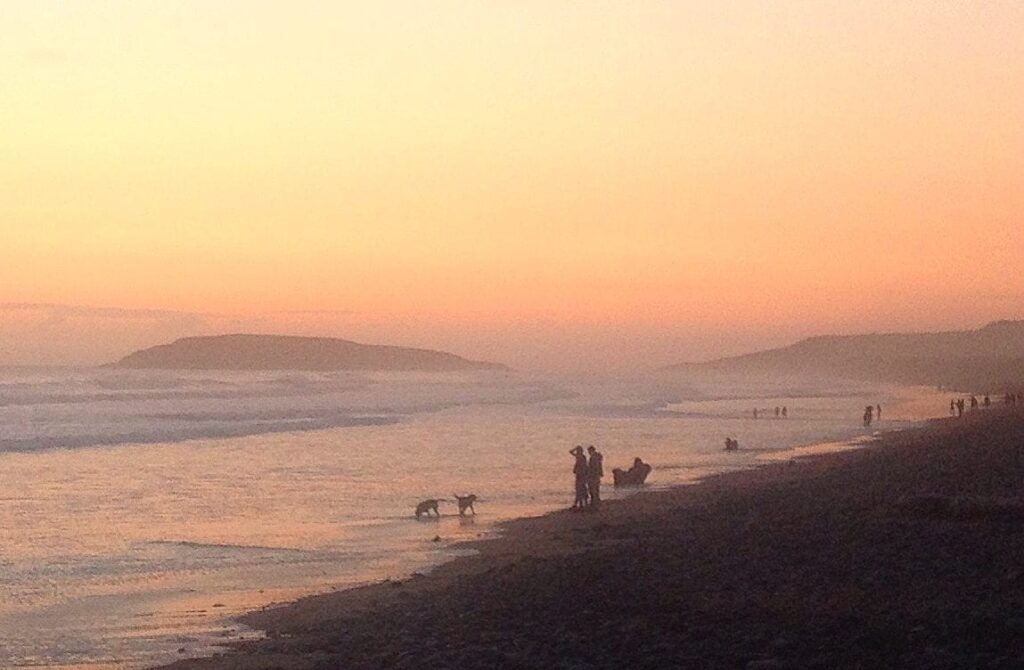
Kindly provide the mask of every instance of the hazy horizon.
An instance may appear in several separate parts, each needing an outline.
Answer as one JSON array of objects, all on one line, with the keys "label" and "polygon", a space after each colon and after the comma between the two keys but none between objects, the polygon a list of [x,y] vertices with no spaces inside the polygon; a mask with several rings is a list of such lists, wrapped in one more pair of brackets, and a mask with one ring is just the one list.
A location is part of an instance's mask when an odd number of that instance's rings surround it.
[{"label": "hazy horizon", "polygon": [[1024,3],[785,3],[463,2],[368,4],[305,2],[7,2],[0,12],[0,152],[0,364],[95,364],[186,335],[247,331],[310,335],[438,349],[526,369],[627,371],[746,352],[825,333],[965,329],[1024,314],[1024,277],[1017,271],[1024,243]]},{"label": "hazy horizon", "polygon": [[[332,337],[370,344],[384,344],[447,351],[467,358],[502,363],[520,371],[568,373],[586,372],[627,373],[683,362],[706,360],[788,345],[806,337],[830,334],[861,334],[875,332],[928,332],[977,329],[992,321],[1015,317],[994,315],[968,324],[952,320],[921,328],[899,321],[875,325],[828,323],[813,327],[734,332],[728,330],[645,327],[641,325],[631,330],[599,324],[576,325],[574,331],[555,322],[505,325],[466,333],[449,324],[426,323],[407,327],[363,321],[356,314],[290,313],[253,316],[207,314],[158,310],[133,310],[62,305],[0,304],[0,366],[92,366],[113,362],[138,349],[166,343],[184,337],[240,333]],[[330,316],[336,326],[323,327],[324,316]]]}]

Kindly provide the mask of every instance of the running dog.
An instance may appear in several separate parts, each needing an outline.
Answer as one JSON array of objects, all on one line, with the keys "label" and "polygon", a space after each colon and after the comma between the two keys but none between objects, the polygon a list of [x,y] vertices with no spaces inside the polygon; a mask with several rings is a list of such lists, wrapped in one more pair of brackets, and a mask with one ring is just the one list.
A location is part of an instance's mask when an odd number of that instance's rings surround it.
[{"label": "running dog", "polygon": [[424,515],[430,517],[431,510],[435,516],[439,518],[440,516],[438,506],[440,501],[437,499],[427,499],[417,504],[415,508],[415,515],[417,519]]},{"label": "running dog", "polygon": [[457,494],[453,494],[457,501],[458,505],[459,515],[464,516],[467,509],[475,516],[475,509],[473,505],[476,500],[478,499],[476,495],[472,494],[465,496],[460,496]]}]

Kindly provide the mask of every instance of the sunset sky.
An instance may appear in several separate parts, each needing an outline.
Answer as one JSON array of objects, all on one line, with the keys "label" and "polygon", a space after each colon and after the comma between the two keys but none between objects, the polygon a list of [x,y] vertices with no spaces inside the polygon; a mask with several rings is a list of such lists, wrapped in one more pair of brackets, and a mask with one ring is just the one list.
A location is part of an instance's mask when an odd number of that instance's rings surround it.
[{"label": "sunset sky", "polygon": [[626,369],[736,353],[823,332],[975,327],[996,318],[1024,318],[1024,2],[553,2],[350,2],[5,0],[0,6],[0,363],[96,363],[183,335],[236,331],[313,334],[444,349],[525,368]]}]

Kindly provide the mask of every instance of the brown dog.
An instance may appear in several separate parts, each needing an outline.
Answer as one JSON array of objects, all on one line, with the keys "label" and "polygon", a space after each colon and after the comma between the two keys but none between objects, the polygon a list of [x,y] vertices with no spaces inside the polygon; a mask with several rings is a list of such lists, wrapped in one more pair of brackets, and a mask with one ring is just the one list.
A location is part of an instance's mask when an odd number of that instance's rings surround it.
[{"label": "brown dog", "polygon": [[436,517],[440,517],[438,508],[439,500],[435,499],[427,499],[417,504],[415,510],[415,515],[417,519],[424,515],[429,517],[432,510]]},{"label": "brown dog", "polygon": [[473,515],[475,515],[475,509],[473,505],[476,500],[478,499],[476,495],[472,494],[465,496],[460,496],[457,494],[453,494],[457,501],[460,516],[464,516],[466,509],[470,510]]}]

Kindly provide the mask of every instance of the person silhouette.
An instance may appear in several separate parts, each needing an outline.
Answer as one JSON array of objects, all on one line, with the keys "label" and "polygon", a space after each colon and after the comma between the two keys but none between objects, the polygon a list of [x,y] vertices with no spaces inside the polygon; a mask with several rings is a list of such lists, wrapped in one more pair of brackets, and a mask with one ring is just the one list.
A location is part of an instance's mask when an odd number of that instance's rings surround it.
[{"label": "person silhouette", "polygon": [[590,499],[590,507],[596,507],[600,505],[600,481],[603,476],[603,456],[593,445],[589,445],[587,450],[589,454],[587,489]]},{"label": "person silhouette", "polygon": [[783,406],[781,410],[781,414],[782,418],[787,418],[788,416],[788,410],[786,406]]},{"label": "person silhouette", "polygon": [[653,468],[648,464],[643,462],[640,457],[635,457],[633,464],[629,471],[631,473],[642,482]]},{"label": "person silhouette", "polygon": [[582,511],[585,507],[587,503],[588,489],[588,463],[583,451],[583,447],[579,445],[568,451],[575,458],[573,470],[575,478],[575,498],[572,509],[576,511]]},{"label": "person silhouette", "polygon": [[653,468],[648,464],[643,462],[640,457],[635,457],[632,467],[628,470],[624,470],[617,468],[613,470],[613,482],[616,487],[621,486],[638,486],[642,485]]}]

